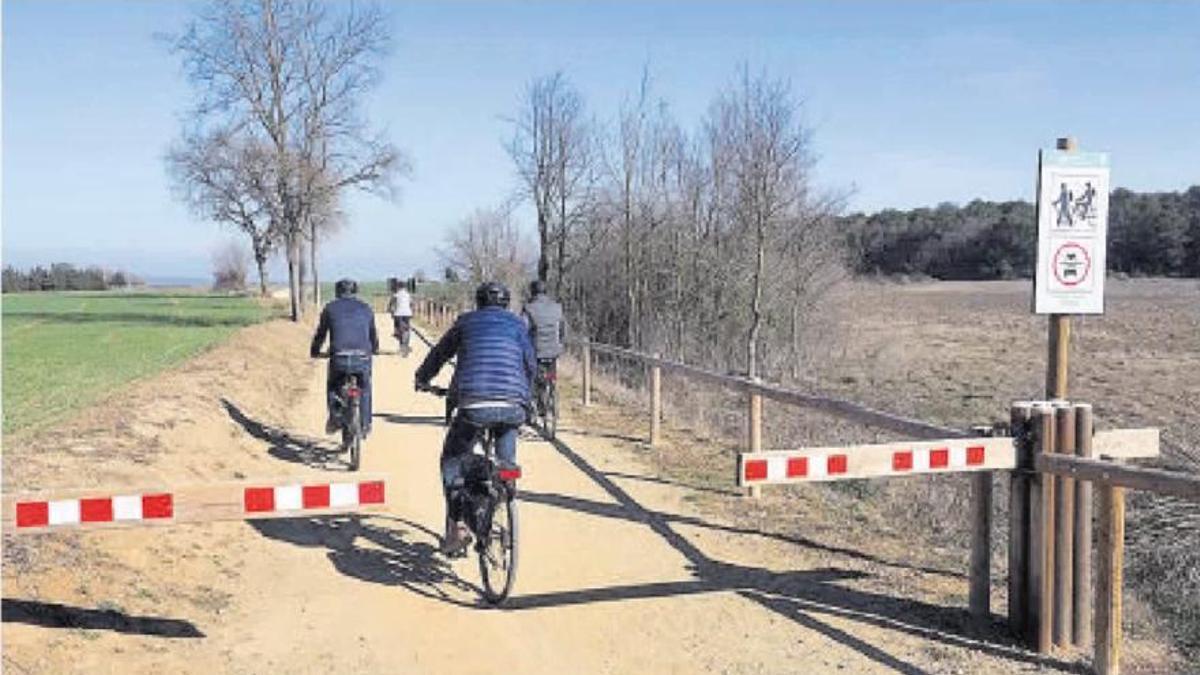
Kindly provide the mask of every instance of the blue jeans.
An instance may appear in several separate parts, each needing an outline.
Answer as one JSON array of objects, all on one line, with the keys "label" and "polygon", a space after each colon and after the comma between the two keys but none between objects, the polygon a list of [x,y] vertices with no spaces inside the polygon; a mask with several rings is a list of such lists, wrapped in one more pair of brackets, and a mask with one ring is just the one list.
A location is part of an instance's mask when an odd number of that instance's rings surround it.
[{"label": "blue jeans", "polygon": [[345,376],[352,374],[358,375],[361,390],[360,407],[363,434],[369,433],[372,421],[371,388],[371,357],[364,355],[354,355],[336,354],[331,356],[327,373],[327,408],[330,417],[336,417],[340,406],[337,392]]},{"label": "blue jeans", "polygon": [[520,426],[527,421],[526,409],[517,405],[477,408],[460,408],[446,435],[440,462],[442,480],[447,503],[447,513],[451,520],[459,520],[459,514],[452,513],[453,505],[450,497],[452,489],[462,485],[464,473],[464,459],[469,457],[475,437],[485,429],[496,429],[496,452],[498,461],[503,464],[515,464],[517,439]]}]

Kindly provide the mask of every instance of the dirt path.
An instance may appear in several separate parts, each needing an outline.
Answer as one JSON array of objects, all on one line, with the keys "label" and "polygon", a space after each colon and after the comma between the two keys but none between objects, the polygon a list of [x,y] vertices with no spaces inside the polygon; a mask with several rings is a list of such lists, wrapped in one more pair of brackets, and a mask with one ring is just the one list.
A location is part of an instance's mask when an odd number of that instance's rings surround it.
[{"label": "dirt path", "polygon": [[[389,474],[389,512],[368,517],[280,520],[42,538],[35,545],[17,541],[25,568],[5,570],[4,661],[8,672],[325,672],[386,673],[570,672],[727,673],[868,672],[941,673],[1018,672],[1074,667],[1073,663],[1046,661],[1006,645],[989,630],[985,642],[971,637],[960,608],[916,600],[922,586],[947,585],[966,595],[962,577],[764,535],[704,519],[690,504],[693,492],[647,476],[645,459],[603,437],[578,433],[567,418],[561,443],[551,444],[527,434],[522,437],[521,566],[514,597],[504,611],[481,608],[475,588],[479,575],[473,558],[449,564],[435,552],[443,510],[437,478],[441,400],[412,392],[412,372],[425,352],[421,347],[409,360],[386,354],[375,362],[375,432],[365,447],[363,470]],[[176,441],[210,454],[222,442],[234,449],[221,458],[206,457],[240,476],[247,466],[259,475],[337,473],[337,463],[323,452],[332,445],[323,437],[322,371],[296,366],[309,386],[286,429],[272,427],[241,401],[223,401],[225,420],[207,420]]]}]

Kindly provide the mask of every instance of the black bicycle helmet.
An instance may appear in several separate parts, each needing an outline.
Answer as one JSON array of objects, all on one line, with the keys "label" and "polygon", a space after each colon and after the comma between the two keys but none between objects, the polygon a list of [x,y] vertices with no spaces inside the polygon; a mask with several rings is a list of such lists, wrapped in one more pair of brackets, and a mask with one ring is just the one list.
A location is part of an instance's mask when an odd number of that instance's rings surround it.
[{"label": "black bicycle helmet", "polygon": [[340,298],[352,296],[356,294],[358,289],[358,284],[353,280],[348,278],[344,278],[336,282],[335,287],[335,291],[336,297]]},{"label": "black bicycle helmet", "polygon": [[476,306],[481,309],[485,307],[494,306],[504,308],[508,308],[510,301],[510,292],[503,284],[494,281],[490,281],[482,284],[477,288],[475,296]]},{"label": "black bicycle helmet", "polygon": [[535,297],[546,293],[546,282],[540,279],[536,279],[531,282],[529,288],[531,297]]}]

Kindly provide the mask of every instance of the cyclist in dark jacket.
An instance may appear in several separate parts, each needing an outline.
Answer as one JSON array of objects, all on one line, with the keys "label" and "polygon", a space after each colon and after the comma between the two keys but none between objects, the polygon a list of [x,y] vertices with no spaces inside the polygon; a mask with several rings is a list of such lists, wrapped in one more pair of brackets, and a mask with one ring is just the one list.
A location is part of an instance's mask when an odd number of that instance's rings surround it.
[{"label": "cyclist in dark jacket", "polygon": [[526,421],[530,398],[530,384],[536,369],[534,354],[524,323],[507,309],[510,299],[509,291],[501,284],[490,282],[480,286],[476,293],[476,310],[462,315],[432,349],[416,373],[415,384],[418,391],[427,388],[431,380],[448,360],[457,355],[457,363],[450,388],[459,410],[445,438],[441,459],[441,469],[447,512],[446,536],[443,545],[443,553],[458,553],[470,542],[465,527],[461,522],[463,514],[457,513],[453,492],[463,484],[462,459],[468,453],[479,429],[490,428],[497,430],[496,451],[501,466],[515,466],[518,428]]},{"label": "cyclist in dark jacket", "polygon": [[535,348],[538,370],[535,381],[537,392],[534,397],[538,408],[538,414],[545,415],[545,398],[541,393],[547,381],[557,379],[556,363],[558,358],[562,353],[565,340],[565,325],[562,306],[548,295],[545,282],[539,278],[530,284],[530,300],[523,306],[522,317],[527,325],[531,340]]},{"label": "cyclist in dark jacket", "polygon": [[335,414],[337,403],[336,390],[346,375],[355,374],[359,375],[362,394],[360,398],[362,427],[364,437],[369,434],[371,427],[371,355],[379,351],[379,346],[373,311],[369,305],[355,297],[358,285],[352,279],[341,279],[335,286],[336,299],[324,306],[310,349],[310,356],[317,359],[328,335],[330,360],[327,375],[327,414],[326,433],[336,433],[340,428]]}]

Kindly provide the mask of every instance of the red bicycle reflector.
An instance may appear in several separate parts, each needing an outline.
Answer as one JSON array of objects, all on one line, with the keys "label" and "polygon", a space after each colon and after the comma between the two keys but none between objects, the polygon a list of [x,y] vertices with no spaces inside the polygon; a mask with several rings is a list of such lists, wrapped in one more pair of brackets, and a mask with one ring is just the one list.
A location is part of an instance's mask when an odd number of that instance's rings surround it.
[{"label": "red bicycle reflector", "polygon": [[504,481],[514,481],[521,478],[522,473],[520,468],[501,468],[498,472],[499,478]]},{"label": "red bicycle reflector", "polygon": [[356,398],[360,396],[361,390],[356,387],[352,387],[347,389],[347,395],[351,398]]}]

